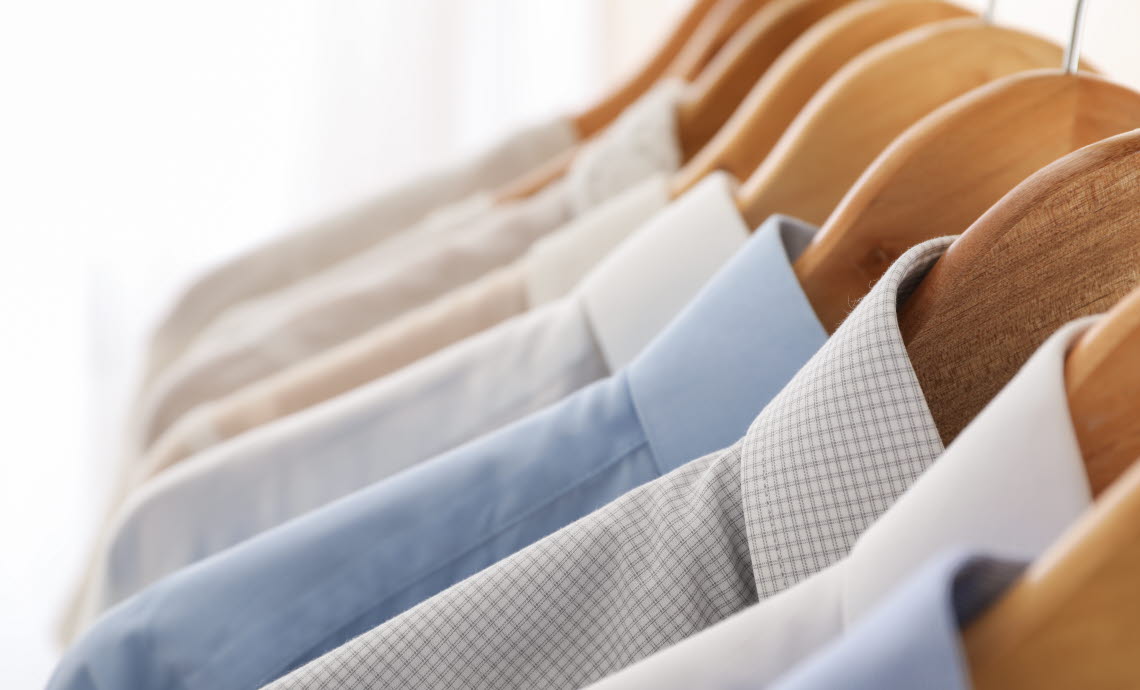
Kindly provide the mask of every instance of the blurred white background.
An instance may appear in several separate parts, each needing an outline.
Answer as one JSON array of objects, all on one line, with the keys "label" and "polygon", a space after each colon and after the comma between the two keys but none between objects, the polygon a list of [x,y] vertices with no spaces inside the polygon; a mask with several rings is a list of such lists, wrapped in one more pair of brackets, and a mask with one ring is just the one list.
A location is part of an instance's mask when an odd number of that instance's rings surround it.
[{"label": "blurred white background", "polygon": [[[633,66],[685,4],[685,0],[250,0],[177,3],[151,0],[43,1],[0,4],[0,408],[4,421],[0,450],[0,687],[42,687],[56,656],[50,628],[85,547],[105,488],[105,476],[142,337],[179,287],[201,269],[262,239],[373,193],[392,181],[476,148],[524,122],[578,108]],[[1140,1],[1091,0],[1084,53],[1107,73],[1140,89]],[[997,19],[1063,40],[1067,35],[1073,0],[1001,0]]]}]

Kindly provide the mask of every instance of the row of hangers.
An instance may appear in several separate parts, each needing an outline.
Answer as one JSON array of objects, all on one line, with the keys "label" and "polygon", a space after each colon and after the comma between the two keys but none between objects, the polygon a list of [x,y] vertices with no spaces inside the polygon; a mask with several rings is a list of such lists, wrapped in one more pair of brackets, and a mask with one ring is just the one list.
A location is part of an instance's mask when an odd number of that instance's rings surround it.
[{"label": "row of hangers", "polygon": [[[573,122],[584,139],[599,131],[660,77],[679,77],[690,84],[678,111],[678,134],[685,160],[671,187],[676,197],[713,170],[725,170],[740,180],[736,204],[754,227],[775,212],[822,224],[816,239],[794,264],[797,276],[822,323],[831,331],[895,259],[918,242],[945,235],[960,235],[900,309],[900,329],[943,440],[949,443],[1058,327],[1080,315],[1109,313],[1082,337],[1066,358],[1065,377],[1071,413],[1093,494],[1099,497],[1094,509],[989,612],[966,631],[966,649],[977,688],[1121,687],[1140,678],[1135,652],[1140,648],[1140,465],[1140,279],[1140,93],[1105,79],[1078,59],[1085,0],[1077,0],[1068,48],[993,22],[994,1],[982,17],[940,0],[697,0],[641,71]],[[528,194],[561,174],[567,157],[503,191],[504,200]]]}]

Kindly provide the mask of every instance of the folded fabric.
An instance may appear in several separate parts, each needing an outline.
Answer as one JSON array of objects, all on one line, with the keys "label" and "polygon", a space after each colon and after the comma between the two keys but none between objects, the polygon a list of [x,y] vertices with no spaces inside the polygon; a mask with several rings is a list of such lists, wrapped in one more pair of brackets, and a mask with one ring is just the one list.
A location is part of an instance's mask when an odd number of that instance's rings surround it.
[{"label": "folded fabric", "polygon": [[[766,223],[670,326],[620,373],[583,390],[558,405],[362,491],[219,556],[196,571],[160,584],[160,598],[184,610],[180,621],[164,621],[184,641],[197,630],[195,645],[152,644],[150,658],[135,663],[194,668],[194,682],[204,687],[252,687],[328,650],[633,488],[739,436],[756,414],[827,338],[795,278],[790,262],[810,240],[814,230],[778,217]],[[97,625],[94,634],[124,639],[122,608]],[[102,664],[113,663],[114,650],[90,646],[87,658]],[[265,634],[266,627],[289,627],[288,642]],[[202,591],[208,570],[212,596],[228,591],[208,606]],[[209,656],[192,660],[183,657],[191,649],[210,649]],[[157,674],[152,671],[131,681],[148,685]],[[239,600],[240,619],[229,617]]]},{"label": "folded fabric", "polygon": [[945,238],[920,244],[898,259],[821,349],[755,419],[744,438],[726,450],[697,459],[629,493],[571,525],[458,584],[270,685],[274,688],[377,687],[456,688],[576,688],[603,677],[793,585],[844,557],[857,538],[944,449],[897,326],[897,308],[953,239]]},{"label": "folded fabric", "polygon": [[1079,320],[1059,330],[901,498],[858,539],[845,559],[788,589],[592,686],[590,690],[619,690],[648,687],[663,690],[697,687],[764,687],[823,646],[840,636],[930,559],[946,549],[968,546],[1005,558],[1034,560],[1091,505],[1092,497],[1068,407],[1064,375],[1065,353],[1097,318]]},{"label": "folded fabric", "polygon": [[584,149],[564,178],[531,197],[505,204],[467,226],[400,254],[400,261],[391,261],[391,252],[368,252],[314,280],[318,285],[265,296],[233,308],[203,332],[181,360],[171,365],[154,383],[136,413],[135,448],[145,451],[166,428],[195,406],[223,396],[385,323],[521,257],[536,240],[655,174],[671,172],[679,166],[680,156],[675,130],[675,110],[680,91],[679,84],[668,81],[649,92]]},{"label": "folded fabric", "polygon": [[131,486],[192,455],[246,431],[325,401],[379,378],[454,343],[488,329],[519,314],[565,296],[610,251],[668,203],[667,178],[656,175],[571,222],[553,234],[536,242],[522,259],[406,315],[328,351],[312,357],[223,398],[198,406],[162,435],[135,469]]},{"label": "folded fabric", "polygon": [[431,211],[509,182],[569,149],[579,140],[571,121],[560,117],[518,130],[475,155],[425,173],[382,193],[344,214],[289,233],[242,254],[202,276],[182,294],[153,333],[147,355],[144,381],[149,381],[176,359],[207,324],[229,307],[286,286],[319,271],[400,232]]},{"label": "folded fabric", "polygon": [[228,442],[167,471],[134,493],[100,542],[85,594],[83,620],[89,621],[101,611],[161,577],[546,406],[628,363],[680,310],[705,283],[746,241],[749,235],[733,202],[731,181],[724,175],[713,175],[665,209],[608,256],[567,298],[510,321],[371,384]]},{"label": "folded fabric", "polygon": [[[967,663],[963,657],[960,631],[992,605],[1025,568],[1025,562],[1001,560],[958,550],[936,557],[842,638],[813,657],[771,687],[777,690],[911,690],[915,689],[964,690],[971,688]],[[757,684],[752,686],[734,685],[734,689],[768,686]]]}]

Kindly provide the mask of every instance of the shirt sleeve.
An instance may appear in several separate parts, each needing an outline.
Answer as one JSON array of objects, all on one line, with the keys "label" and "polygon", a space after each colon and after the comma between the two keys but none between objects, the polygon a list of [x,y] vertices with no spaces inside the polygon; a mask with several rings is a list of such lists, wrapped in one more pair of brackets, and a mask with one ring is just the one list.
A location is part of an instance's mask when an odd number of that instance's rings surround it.
[{"label": "shirt sleeve", "polygon": [[692,462],[640,488],[271,684],[275,690],[330,687],[505,688],[582,686],[709,626],[756,600],[740,495],[740,444]]}]

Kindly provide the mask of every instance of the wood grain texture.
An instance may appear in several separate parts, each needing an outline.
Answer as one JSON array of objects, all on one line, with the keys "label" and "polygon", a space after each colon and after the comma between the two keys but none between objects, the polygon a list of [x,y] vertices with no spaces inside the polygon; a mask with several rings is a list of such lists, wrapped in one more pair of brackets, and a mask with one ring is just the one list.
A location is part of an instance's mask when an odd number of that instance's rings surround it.
[{"label": "wood grain texture", "polygon": [[707,144],[724,125],[764,73],[793,42],[816,22],[854,0],[774,0],[753,15],[722,49],[691,85],[678,107],[678,132],[684,159],[688,160]]},{"label": "wood grain texture", "polygon": [[859,55],[829,79],[789,127],[756,172],[741,187],[736,201],[750,223],[756,226],[772,213],[784,213],[821,225],[863,171],[892,140],[925,115],[970,90],[1001,77],[1024,70],[1055,67],[1061,63],[1063,49],[1049,41],[1019,31],[993,26],[976,19],[956,19],[916,28],[881,43]]},{"label": "wood grain texture", "polygon": [[964,632],[964,645],[974,687],[978,690],[1043,690],[1140,688],[1140,591],[1140,465],[1134,463],[1131,469],[1097,501],[1093,508],[1026,572],[1004,597]]},{"label": "wood grain texture", "polygon": [[1011,75],[969,92],[929,114],[896,138],[859,178],[796,264],[797,275],[824,326],[834,330],[854,304],[897,257],[914,245],[931,238],[961,233],[1012,188],[1042,167],[1086,145],[1140,127],[1140,93],[1088,73],[1065,74],[1058,70],[1041,70]]},{"label": "wood grain texture", "polygon": [[970,16],[968,11],[953,4],[936,0],[864,0],[837,10],[820,20],[798,38],[774,61],[728,120],[674,178],[672,196],[677,197],[694,186],[706,175],[716,170],[724,170],[741,180],[747,179],[765,158],[783,133],[820,87],[836,72],[860,53],[880,42],[916,27],[942,20]]},{"label": "wood grain texture", "polygon": [[1071,415],[1093,493],[1099,494],[1120,477],[1140,454],[1140,287],[1110,310],[1106,317],[1083,335],[1068,356],[1066,362],[1066,384]]},{"label": "wood grain texture", "polygon": [[1060,326],[1075,318],[1108,310],[1140,282],[1140,129],[1084,147],[1039,171],[1012,190],[961,235],[932,269],[900,311],[900,326],[917,375],[944,443],[950,443],[962,429],[1011,378],[1040,344]]}]

